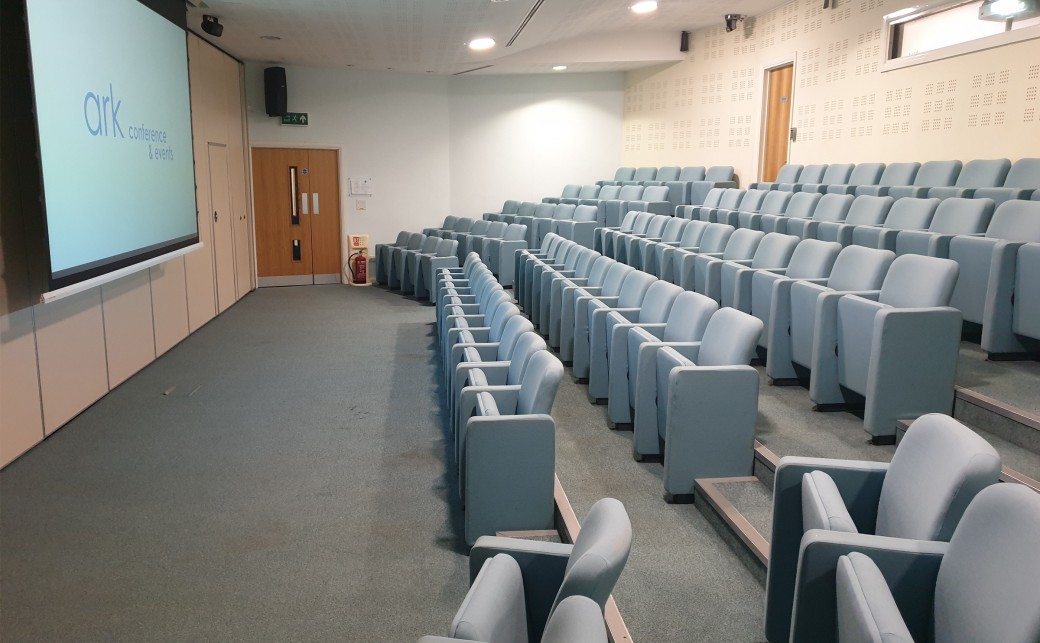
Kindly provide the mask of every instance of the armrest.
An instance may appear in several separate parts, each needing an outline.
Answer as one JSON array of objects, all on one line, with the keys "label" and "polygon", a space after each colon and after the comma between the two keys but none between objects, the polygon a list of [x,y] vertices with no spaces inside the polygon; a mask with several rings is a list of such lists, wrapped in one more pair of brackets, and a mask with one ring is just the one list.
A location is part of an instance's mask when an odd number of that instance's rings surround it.
[{"label": "armrest", "polygon": [[942,558],[949,547],[949,543],[832,532],[821,530],[810,530],[803,538],[799,556],[790,641],[832,640],[837,624],[835,575],[839,556],[852,552],[860,552],[870,557],[886,577],[903,581],[890,588],[906,624],[916,640],[928,640],[930,631],[935,581]]},{"label": "armrest", "polygon": [[605,312],[612,312],[620,315],[630,322],[637,322],[641,308],[610,308],[608,309],[604,309]]},{"label": "armrest", "polygon": [[[488,393],[493,397],[501,415],[511,415],[515,414],[520,391],[520,385],[490,385],[486,386],[467,386],[462,389],[462,395],[467,399],[475,400],[477,393]],[[460,411],[465,409],[466,405],[460,403]],[[460,417],[460,421],[465,421],[468,417],[468,413],[465,417]],[[470,403],[469,408],[472,409],[474,405]]]},{"label": "armrest", "polygon": [[766,638],[771,641],[787,640],[790,626],[800,545],[803,536],[801,484],[803,475],[814,470],[824,471],[832,477],[858,529],[873,533],[876,520],[877,502],[888,467],[887,463],[795,457],[783,457],[775,470],[773,497],[773,514],[770,561],[766,586]]}]

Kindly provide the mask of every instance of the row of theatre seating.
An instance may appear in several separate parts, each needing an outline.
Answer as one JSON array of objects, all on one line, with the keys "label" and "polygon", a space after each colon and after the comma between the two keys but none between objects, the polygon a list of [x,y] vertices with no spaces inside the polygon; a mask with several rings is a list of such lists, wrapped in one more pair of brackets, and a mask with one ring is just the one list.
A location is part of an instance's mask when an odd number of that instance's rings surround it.
[{"label": "row of theatre seating", "polygon": [[[938,202],[914,196],[900,200],[852,199],[845,212],[888,207],[873,234],[885,242],[854,244],[858,232],[820,238],[821,217],[811,235],[736,226],[742,219],[685,217],[630,211],[613,230],[599,224],[581,243],[566,237],[556,221],[531,248],[497,256],[500,272],[511,271],[516,301],[530,319],[524,319],[476,253],[428,295],[438,306],[439,329],[448,331],[466,315],[442,315],[448,300],[497,317],[479,331],[500,339],[509,323],[554,348],[597,403],[606,401],[611,427],[633,426],[635,458],[663,460],[666,498],[683,501],[692,491],[694,478],[747,475],[752,468],[758,380],[751,358],[764,356],[775,382],[810,376],[810,395],[822,408],[847,402],[850,391],[866,397],[865,427],[877,439],[891,436],[896,418],[915,418],[890,464],[784,457],[776,470],[765,626],[768,641],[993,640],[1040,641],[1040,605],[1030,592],[1040,567],[1035,553],[1040,532],[1040,497],[1018,484],[997,484],[1001,459],[987,443],[952,418],[931,412],[929,396],[943,397],[942,411],[951,409],[961,312],[947,305],[968,270],[948,257],[895,252],[902,232],[924,232],[942,212],[978,208],[959,196]],[[525,553],[514,557],[522,571],[509,581],[482,582],[489,556],[480,552],[484,536],[471,553],[471,591],[454,622],[451,635],[476,641],[538,640],[547,614],[564,615],[550,606],[532,616]],[[1013,267],[1013,309],[1035,306],[1029,250],[1040,245],[1000,239],[1012,221],[1040,221],[1040,206],[1014,199],[995,208],[980,198],[988,222],[983,231],[945,238],[946,256],[959,238],[989,242],[987,273],[967,277],[989,289],[994,272]],[[454,430],[482,420],[487,403],[459,402],[473,391],[469,370],[481,363],[441,333]],[[885,227],[893,211],[931,209],[931,221],[923,228]],[[501,606],[518,604],[528,608],[526,633],[516,639],[517,623],[501,617]],[[525,368],[503,358],[500,340],[494,353],[513,383]],[[840,207],[833,192],[817,196],[813,210]],[[560,604],[560,591],[550,588],[540,604]],[[459,234],[459,230],[429,229],[432,236]],[[469,622],[481,623],[471,637],[462,633]]]},{"label": "row of theatre seating", "polygon": [[460,267],[440,267],[432,273],[439,345],[447,393],[445,401],[455,448],[453,462],[465,515],[465,539],[470,545],[470,588],[449,629],[448,638],[425,636],[420,643],[467,640],[495,643],[606,643],[607,639],[603,609],[627,561],[632,541],[631,523],[621,502],[603,498],[592,507],[572,545],[495,535],[501,532],[543,530],[554,527],[555,422],[550,414],[564,368],[508,295],[476,253],[470,253]]},{"label": "row of theatre seating", "polygon": [[[1040,496],[1017,484],[997,484],[1002,467],[998,453],[983,439],[948,415],[909,413],[916,416],[891,463],[840,461],[785,456],[776,469],[765,625],[768,641],[997,640],[1031,641],[1040,636],[1040,606],[1029,588],[1040,564],[1034,554],[1040,541]],[[549,238],[542,253],[518,253],[517,298],[553,343],[553,305],[574,305],[573,360],[574,378],[588,381],[590,399],[607,392],[609,404],[643,394],[647,382],[657,390],[634,402],[637,419],[641,411],[658,423],[652,432],[636,433],[633,442],[639,460],[642,448],[663,455],[666,500],[692,493],[694,479],[750,474],[758,380],[748,363],[765,324],[756,318],[616,262],[587,248]],[[949,292],[956,270],[949,260],[918,256],[894,257],[890,251],[840,246],[832,263],[846,262],[849,278],[862,268],[876,276],[879,270],[861,265],[863,257],[878,258],[895,284],[916,280],[906,296],[925,296],[938,278],[937,290]],[[597,287],[577,275],[578,256],[610,266]],[[853,324],[844,331],[861,342],[884,341],[888,333]],[[603,340],[607,365],[589,365],[581,355]],[[835,293],[835,304],[871,305],[863,296]],[[797,243],[796,250],[836,243],[808,240]],[[561,354],[566,359],[567,342],[561,339]]]}]

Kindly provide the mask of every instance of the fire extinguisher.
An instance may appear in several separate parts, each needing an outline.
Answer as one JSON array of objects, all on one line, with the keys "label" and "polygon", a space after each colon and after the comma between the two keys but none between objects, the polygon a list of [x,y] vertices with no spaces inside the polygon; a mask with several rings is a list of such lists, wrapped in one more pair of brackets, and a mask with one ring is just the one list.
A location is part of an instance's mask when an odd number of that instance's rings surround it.
[{"label": "fire extinguisher", "polygon": [[358,252],[348,257],[348,267],[352,275],[353,283],[358,284],[367,283],[367,258],[363,252]]}]

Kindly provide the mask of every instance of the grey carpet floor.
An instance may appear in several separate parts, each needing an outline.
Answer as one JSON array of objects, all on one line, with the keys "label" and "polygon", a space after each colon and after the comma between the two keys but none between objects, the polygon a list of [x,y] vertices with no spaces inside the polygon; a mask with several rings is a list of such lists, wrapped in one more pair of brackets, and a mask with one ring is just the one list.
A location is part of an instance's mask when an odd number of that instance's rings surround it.
[{"label": "grey carpet floor", "polygon": [[468,586],[467,559],[459,544],[459,512],[445,477],[443,437],[435,388],[431,309],[374,288],[322,287],[266,289],[253,293],[108,395],[0,474],[0,639],[7,641],[325,641],[413,641],[425,634],[444,634]]}]

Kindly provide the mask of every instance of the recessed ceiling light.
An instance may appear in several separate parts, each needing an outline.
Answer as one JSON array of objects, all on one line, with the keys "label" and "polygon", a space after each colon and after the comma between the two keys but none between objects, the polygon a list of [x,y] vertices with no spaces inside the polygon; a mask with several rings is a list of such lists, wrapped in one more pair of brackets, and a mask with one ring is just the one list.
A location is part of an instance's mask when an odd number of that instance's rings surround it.
[{"label": "recessed ceiling light", "polygon": [[485,50],[494,47],[495,43],[494,39],[487,37],[481,37],[471,40],[468,44],[468,48],[475,50]]},{"label": "recessed ceiling light", "polygon": [[262,35],[261,34],[260,39],[272,41],[276,41],[281,40],[281,37],[273,35]]},{"label": "recessed ceiling light", "polygon": [[567,69],[567,65],[556,65],[552,67],[553,72],[554,71],[563,71]]},{"label": "recessed ceiling light", "polygon": [[633,12],[639,14],[644,14],[657,10],[657,2],[654,0],[644,0],[634,4],[630,7]]}]

